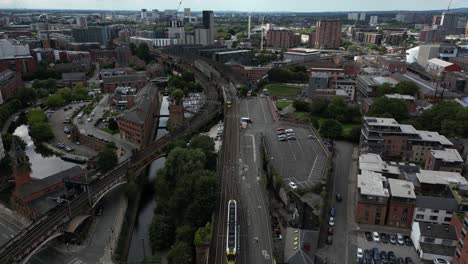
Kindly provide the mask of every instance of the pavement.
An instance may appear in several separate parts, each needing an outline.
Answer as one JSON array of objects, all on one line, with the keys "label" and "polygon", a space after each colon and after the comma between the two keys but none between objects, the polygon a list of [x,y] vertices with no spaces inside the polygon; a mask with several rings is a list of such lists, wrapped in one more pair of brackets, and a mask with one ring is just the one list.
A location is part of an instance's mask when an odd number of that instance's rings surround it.
[{"label": "pavement", "polygon": [[119,162],[128,159],[132,154],[132,149],[138,149],[139,147],[121,138],[119,133],[112,135],[105,132],[94,126],[95,121],[103,116],[105,110],[110,110],[110,107],[108,103],[109,95],[104,95],[100,102],[96,106],[93,111],[95,114],[91,122],[85,121],[89,116],[83,116],[83,123],[78,122],[78,116],[72,122],[81,130],[79,131],[83,130],[85,134],[92,134],[98,138],[105,139],[109,141],[114,142],[118,148],[123,150],[122,154],[119,157]]},{"label": "pavement", "polygon": [[100,201],[103,207],[103,212],[101,216],[96,216],[94,223],[91,225],[88,237],[82,245],[64,245],[63,243],[51,242],[39,252],[32,256],[28,263],[33,264],[84,264],[107,263],[112,263],[111,258],[112,253],[116,246],[123,219],[127,205],[127,200],[121,186],[112,191]]},{"label": "pavement", "polygon": [[247,128],[242,130],[240,134],[240,164],[241,176],[240,181],[241,195],[244,206],[244,211],[246,215],[248,237],[245,241],[248,245],[241,245],[241,250],[247,246],[249,254],[249,259],[248,263],[274,263],[273,252],[273,244],[269,210],[268,197],[265,188],[264,178],[262,174],[262,163],[260,150],[261,134],[272,128],[273,122],[272,113],[267,98],[263,98],[253,97],[254,98],[242,100],[240,106],[240,117],[250,117],[252,123]]}]

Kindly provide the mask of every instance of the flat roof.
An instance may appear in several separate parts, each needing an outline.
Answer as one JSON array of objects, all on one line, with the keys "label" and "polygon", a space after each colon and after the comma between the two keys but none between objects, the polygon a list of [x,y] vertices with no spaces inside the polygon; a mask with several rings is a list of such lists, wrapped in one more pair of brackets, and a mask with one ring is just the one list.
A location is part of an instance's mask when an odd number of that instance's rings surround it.
[{"label": "flat roof", "polygon": [[228,51],[216,52],[215,54],[223,55],[226,54],[231,54],[242,53],[251,52],[251,50],[230,50],[232,51]]},{"label": "flat roof", "polygon": [[372,153],[368,153],[360,155],[359,160],[359,169],[362,171],[370,171],[382,173],[382,172],[394,174],[399,175],[400,171],[398,167],[396,166],[389,165],[387,162],[383,161],[380,155]]},{"label": "flat roof", "polygon": [[428,61],[430,63],[435,64],[442,67],[447,67],[453,65],[453,63],[442,60],[437,58],[433,58]]},{"label": "flat roof", "polygon": [[358,174],[358,187],[360,190],[360,194],[365,195],[380,196],[385,197],[389,197],[389,192],[387,188],[386,187],[385,189],[383,184],[386,180],[386,178],[379,173],[368,171],[362,171],[361,174]]},{"label": "flat roof", "polygon": [[414,101],[416,100],[414,96],[409,95],[395,94],[386,94],[385,97],[392,99],[397,99],[409,101]]},{"label": "flat roof", "polygon": [[420,170],[420,172],[416,174],[417,178],[420,183],[433,184],[447,185],[452,184],[464,184],[464,185],[468,184],[468,182],[460,173],[456,172],[437,171],[427,170]]},{"label": "flat roof", "polygon": [[389,126],[397,127],[401,125],[394,119],[392,118],[387,118],[369,117],[365,117],[365,121],[370,125]]},{"label": "flat roof", "polygon": [[455,149],[446,149],[442,150],[431,150],[431,154],[437,159],[440,159],[444,161],[445,162],[463,162],[463,160],[461,156],[457,150]]},{"label": "flat roof", "polygon": [[416,199],[416,195],[414,191],[414,187],[413,183],[405,180],[402,180],[389,178],[388,181],[391,195],[395,197],[408,198],[412,199]]},{"label": "flat roof", "polygon": [[453,146],[453,143],[445,137],[446,136],[441,135],[437,132],[429,131],[419,130],[417,131],[422,140],[427,141],[439,142],[440,144],[445,145]]},{"label": "flat roof", "polygon": [[389,77],[379,76],[377,77],[373,77],[374,81],[375,81],[379,84],[390,83],[388,84],[394,85],[398,84],[398,81],[393,78]]}]

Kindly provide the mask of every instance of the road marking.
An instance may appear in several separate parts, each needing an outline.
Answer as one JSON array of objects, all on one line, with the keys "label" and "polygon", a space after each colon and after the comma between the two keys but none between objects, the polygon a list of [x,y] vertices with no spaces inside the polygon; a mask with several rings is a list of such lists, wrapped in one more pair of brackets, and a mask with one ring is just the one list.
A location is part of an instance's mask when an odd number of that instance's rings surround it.
[{"label": "road marking", "polygon": [[5,238],[9,239],[10,238],[6,235],[2,233],[2,234]]},{"label": "road marking", "polygon": [[315,167],[315,165],[317,161],[317,155],[314,161],[314,163],[310,171],[310,172],[308,177],[309,181],[312,175],[312,173]]},{"label": "road marking", "polygon": [[268,123],[267,120],[265,111],[263,105],[263,104],[260,100],[260,103],[262,110],[264,118],[265,123]]},{"label": "road marking", "polygon": [[253,160],[255,164],[256,162],[256,149],[255,140],[255,136],[250,134],[246,134],[246,136],[253,138],[252,139],[253,156]]},{"label": "road marking", "polygon": [[420,83],[418,84],[422,85],[428,89],[432,90],[432,91],[436,90],[432,87],[431,87],[424,83],[420,81],[415,78],[412,77],[407,74],[402,75],[414,81],[415,82]]}]

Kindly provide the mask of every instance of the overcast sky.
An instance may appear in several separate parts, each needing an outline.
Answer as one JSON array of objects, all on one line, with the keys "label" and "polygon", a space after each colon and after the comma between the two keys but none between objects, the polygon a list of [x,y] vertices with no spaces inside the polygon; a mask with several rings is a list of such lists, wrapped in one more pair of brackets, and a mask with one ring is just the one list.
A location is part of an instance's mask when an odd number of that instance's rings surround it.
[{"label": "overcast sky", "polygon": [[[202,10],[206,9],[215,10],[250,11],[293,11],[310,12],[331,11],[376,10],[417,10],[446,9],[450,0],[184,0],[181,7],[189,7],[193,10]],[[117,10],[138,10],[142,8],[151,9],[176,9],[180,0],[0,0],[0,8],[39,8],[62,9],[94,9]],[[452,7],[468,7],[468,0],[453,0]]]}]

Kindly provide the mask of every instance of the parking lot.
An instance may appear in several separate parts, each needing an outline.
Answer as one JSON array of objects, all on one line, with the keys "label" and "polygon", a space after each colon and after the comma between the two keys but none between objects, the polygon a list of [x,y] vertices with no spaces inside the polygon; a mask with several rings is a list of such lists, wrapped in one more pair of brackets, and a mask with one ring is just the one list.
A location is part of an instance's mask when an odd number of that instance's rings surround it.
[{"label": "parking lot", "polygon": [[[307,188],[312,187],[318,182],[320,182],[327,166],[327,157],[325,152],[318,142],[314,133],[307,126],[299,124],[286,122],[281,122],[265,131],[265,137],[267,146],[270,153],[276,170],[282,177],[284,183],[292,188]],[[281,142],[278,137],[278,129],[292,129],[294,134],[294,139],[287,139]]]},{"label": "parking lot", "polygon": [[[419,264],[426,263],[420,260],[414,247],[414,246],[403,245],[397,244],[391,244],[390,242],[384,243],[381,240],[380,242],[370,241],[367,240],[364,232],[358,232],[357,235],[357,246],[363,250],[372,250],[373,248],[377,248],[380,255],[380,252],[384,251],[388,254],[390,251],[394,252],[396,258],[400,257],[404,259],[410,257],[414,263]],[[353,253],[357,255],[357,252]]]},{"label": "parking lot", "polygon": [[[74,111],[86,103],[76,103],[74,104],[69,104],[65,106],[55,110],[49,112],[49,122],[53,131],[54,135],[54,140],[50,142],[53,147],[57,148],[57,144],[61,143],[73,149],[70,153],[86,157],[90,157],[98,154],[93,150],[87,147],[80,145],[78,145],[69,138],[69,134],[65,132],[65,128],[69,127],[72,123],[66,124],[64,123],[65,119],[72,116]],[[64,147],[61,151],[67,152]],[[67,110],[63,110],[66,106]]]}]

